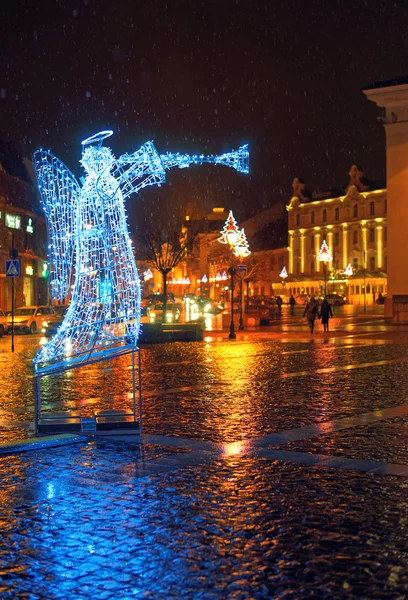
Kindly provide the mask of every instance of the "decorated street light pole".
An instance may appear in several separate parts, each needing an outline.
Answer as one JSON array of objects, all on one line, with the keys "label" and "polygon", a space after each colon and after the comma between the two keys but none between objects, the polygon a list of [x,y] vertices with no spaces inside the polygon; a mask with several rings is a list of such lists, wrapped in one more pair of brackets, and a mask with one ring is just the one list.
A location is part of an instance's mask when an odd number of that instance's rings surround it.
[{"label": "decorated street light pole", "polygon": [[[233,254],[242,260],[251,254],[249,250],[249,245],[243,228],[239,234],[233,252]],[[246,265],[240,264],[238,268],[240,280],[240,307],[239,330],[244,330],[243,319],[243,280],[246,269]]]},{"label": "decorated street light pole", "polygon": [[219,243],[229,244],[232,254],[232,261],[227,273],[230,275],[231,308],[231,314],[229,339],[236,339],[234,320],[234,276],[236,273],[233,257],[234,255],[233,250],[238,239],[239,231],[237,224],[232,212],[230,211],[221,234],[220,238],[218,238]]},{"label": "decorated street light pole", "polygon": [[327,263],[332,262],[333,258],[327,245],[326,240],[323,240],[323,242],[319,252],[318,256],[316,257],[318,261],[323,262],[324,278],[324,295],[326,298],[327,271]]}]

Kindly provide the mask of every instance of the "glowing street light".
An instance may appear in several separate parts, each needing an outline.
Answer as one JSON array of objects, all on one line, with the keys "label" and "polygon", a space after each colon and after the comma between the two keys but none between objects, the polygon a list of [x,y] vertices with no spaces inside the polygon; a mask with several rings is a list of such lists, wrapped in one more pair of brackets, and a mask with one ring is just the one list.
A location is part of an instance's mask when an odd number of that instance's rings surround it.
[{"label": "glowing street light", "polygon": [[324,296],[326,296],[326,289],[327,267],[327,263],[331,262],[333,259],[328,246],[325,239],[323,242],[319,252],[318,256],[316,257],[318,261],[323,262],[324,278]]}]

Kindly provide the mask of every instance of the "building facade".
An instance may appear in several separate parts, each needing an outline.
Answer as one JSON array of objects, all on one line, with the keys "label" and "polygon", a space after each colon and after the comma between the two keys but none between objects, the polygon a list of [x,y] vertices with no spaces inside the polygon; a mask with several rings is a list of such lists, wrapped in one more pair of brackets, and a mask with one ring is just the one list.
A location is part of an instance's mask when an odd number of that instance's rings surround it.
[{"label": "building facade", "polygon": [[15,294],[15,307],[26,305],[46,304],[49,302],[48,287],[47,238],[45,219],[32,209],[35,204],[35,191],[33,186],[22,180],[6,173],[0,167],[0,308],[6,311],[12,309],[12,279],[6,276],[6,262],[10,257],[10,252],[14,247],[17,251],[20,262],[20,277],[14,278]]},{"label": "building facade", "polygon": [[[347,296],[350,303],[355,304],[371,303],[381,294],[387,294],[387,192],[383,185],[366,180],[360,167],[353,165],[349,173],[350,181],[343,194],[336,195],[328,193],[311,194],[306,190],[304,182],[296,177],[293,182],[293,195],[287,207],[288,213],[288,274],[287,285],[291,293],[323,294],[326,281],[326,291],[340,293]],[[323,242],[325,240],[333,260],[326,265],[318,259]]]}]

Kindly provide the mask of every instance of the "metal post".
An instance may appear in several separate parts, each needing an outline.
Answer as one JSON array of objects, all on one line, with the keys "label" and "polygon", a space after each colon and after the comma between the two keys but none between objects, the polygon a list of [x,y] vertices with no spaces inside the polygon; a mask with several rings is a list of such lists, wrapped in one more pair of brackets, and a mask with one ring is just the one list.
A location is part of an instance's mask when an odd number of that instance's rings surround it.
[{"label": "metal post", "polygon": [[240,277],[240,312],[239,325],[238,329],[240,330],[244,330],[243,319],[243,279],[244,278]]},{"label": "metal post", "polygon": [[132,383],[133,403],[133,411],[134,419],[135,423],[137,418],[136,413],[136,400],[135,379],[135,368],[134,351],[134,347],[132,350]]},{"label": "metal post", "polygon": [[[12,277],[12,335],[11,350],[14,354],[14,321],[15,301],[15,284],[14,277]],[[12,248],[11,252],[12,258],[13,260],[15,257],[14,236],[14,229],[12,232]]]},{"label": "metal post", "polygon": [[141,435],[142,433],[142,395],[141,366],[141,357],[140,350],[138,347],[138,377],[139,399],[139,428]]},{"label": "metal post", "polygon": [[230,328],[229,339],[234,339],[236,338],[234,321],[234,276],[236,271],[234,265],[233,267],[233,263],[228,270],[231,278],[230,288],[231,292],[231,317]]},{"label": "metal post", "polygon": [[324,275],[324,295],[326,298],[326,280],[327,276],[326,269],[326,262],[323,263]]}]

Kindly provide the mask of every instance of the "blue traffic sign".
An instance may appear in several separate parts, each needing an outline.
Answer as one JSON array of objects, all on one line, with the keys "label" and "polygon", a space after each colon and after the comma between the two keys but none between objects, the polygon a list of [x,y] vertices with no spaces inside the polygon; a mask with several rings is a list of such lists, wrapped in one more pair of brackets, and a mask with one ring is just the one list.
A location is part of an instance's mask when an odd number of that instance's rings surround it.
[{"label": "blue traffic sign", "polygon": [[20,260],[16,259],[14,260],[7,260],[6,263],[6,277],[20,277]]}]

